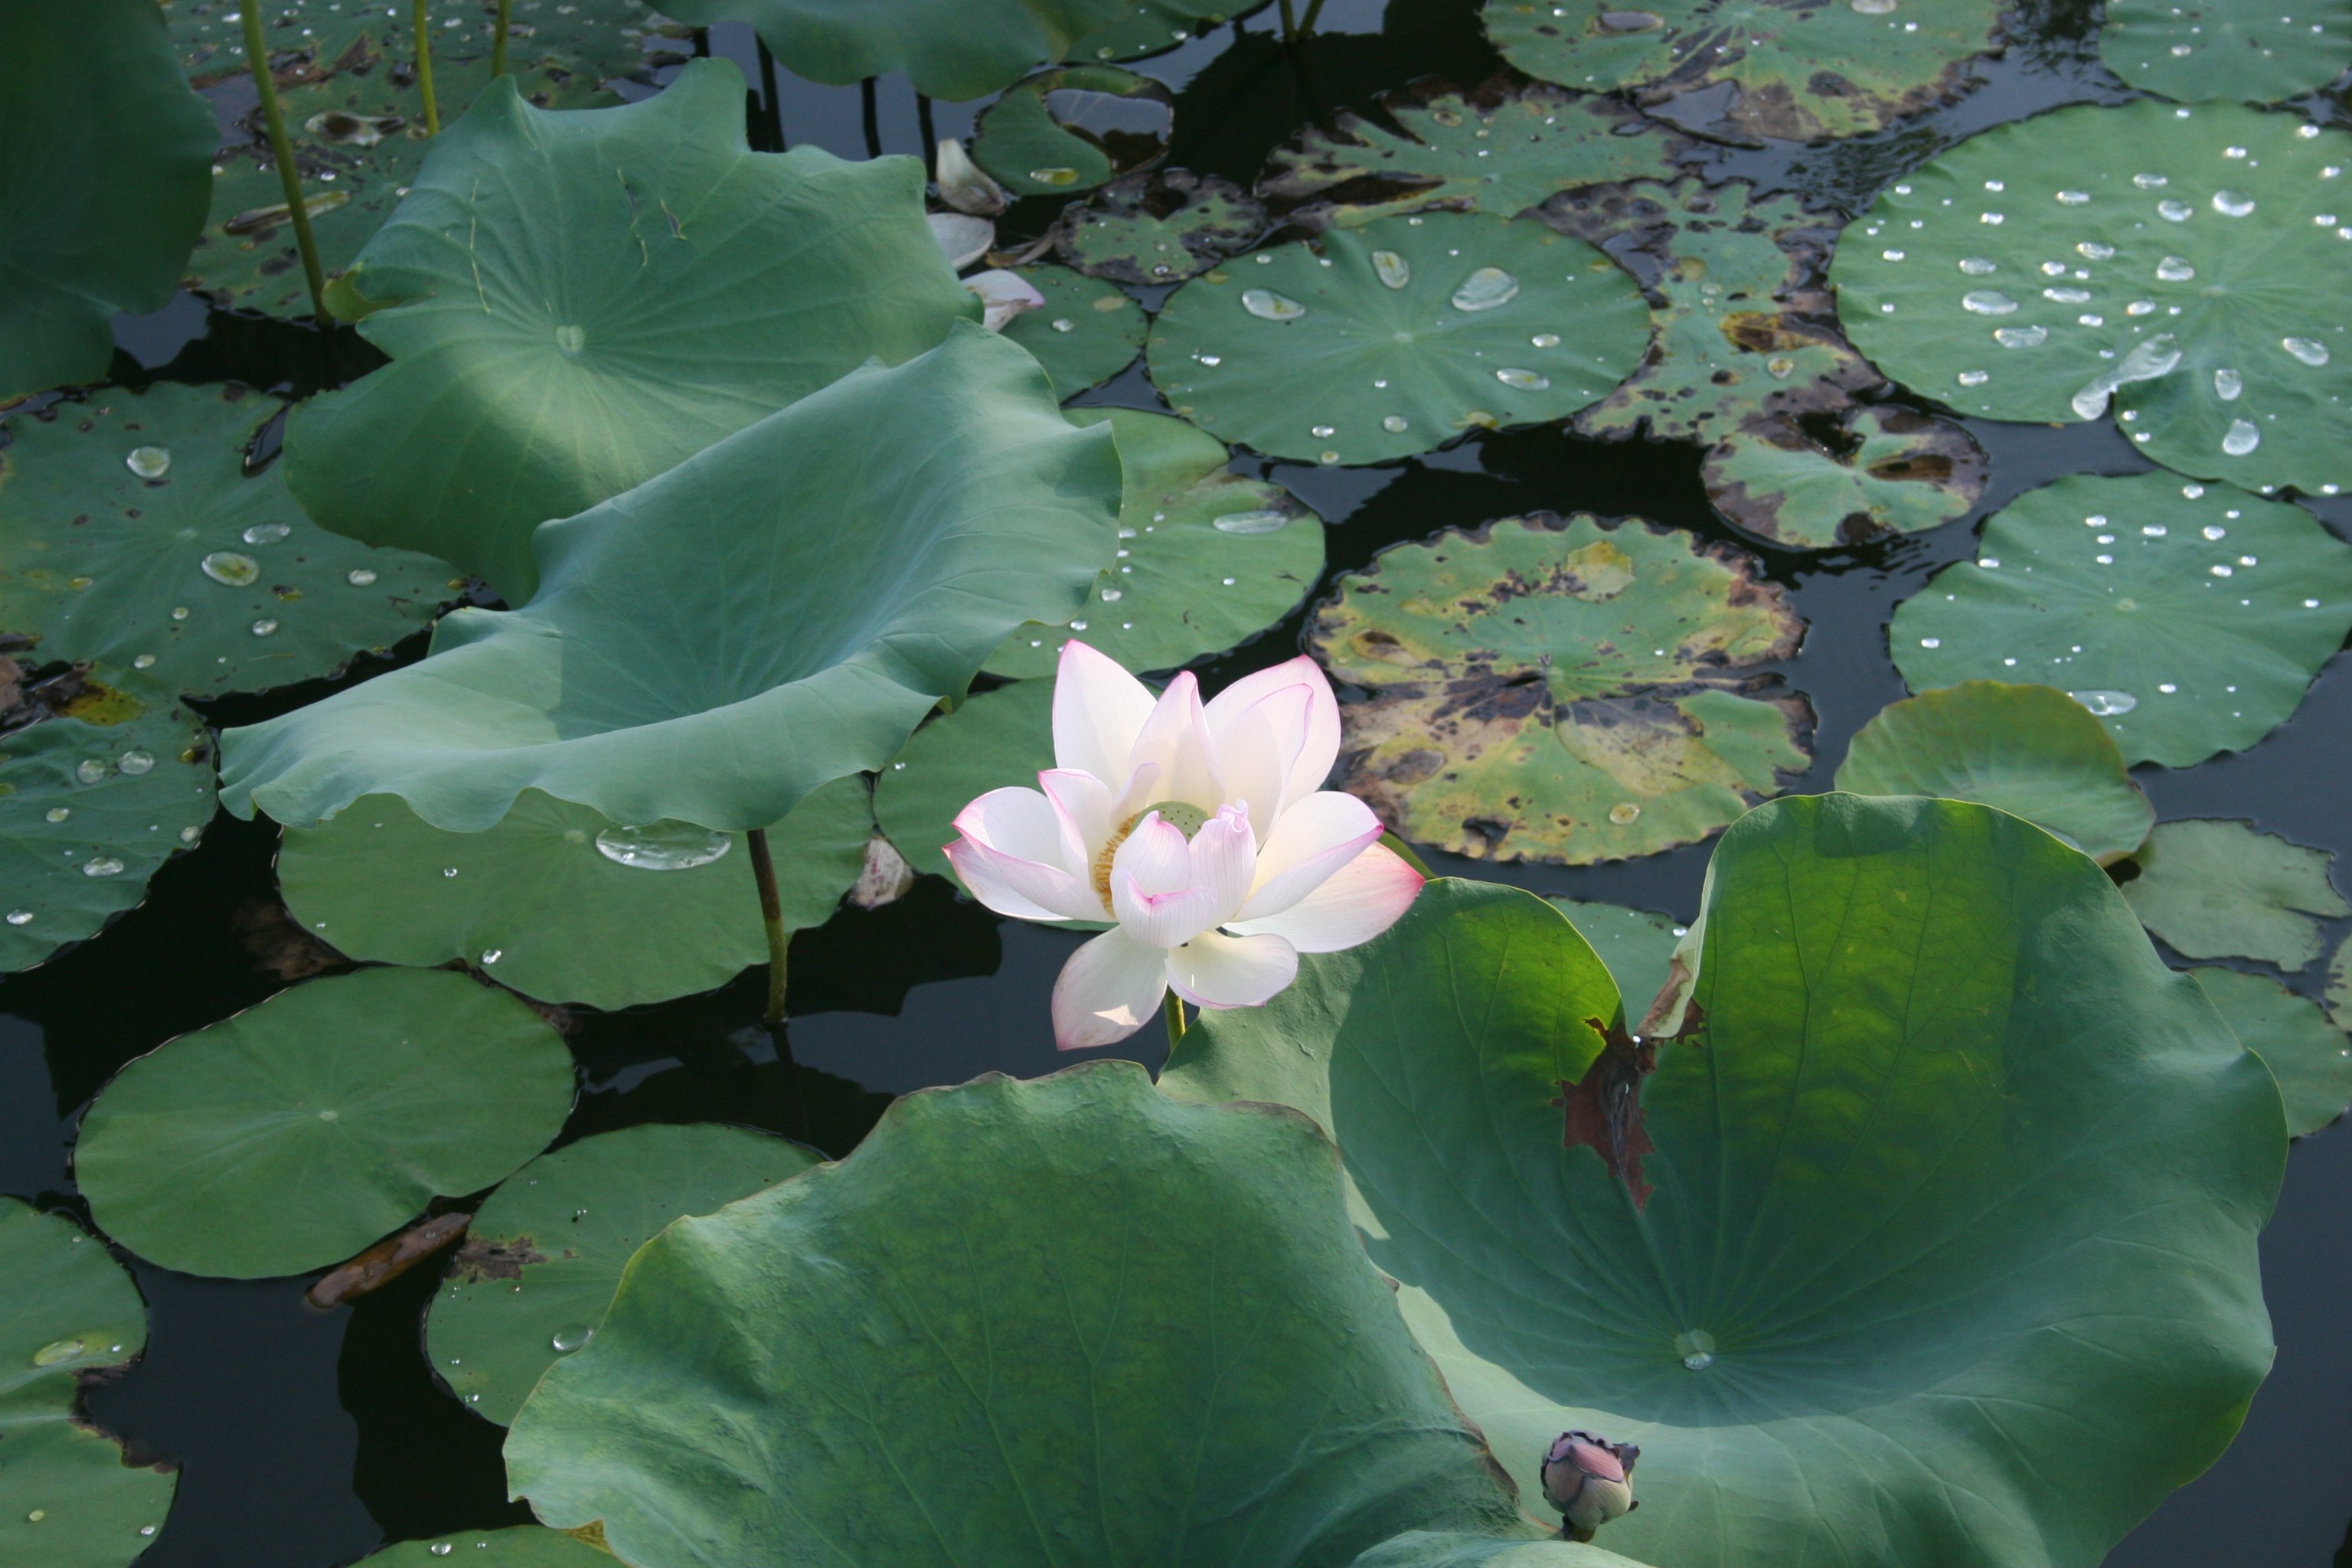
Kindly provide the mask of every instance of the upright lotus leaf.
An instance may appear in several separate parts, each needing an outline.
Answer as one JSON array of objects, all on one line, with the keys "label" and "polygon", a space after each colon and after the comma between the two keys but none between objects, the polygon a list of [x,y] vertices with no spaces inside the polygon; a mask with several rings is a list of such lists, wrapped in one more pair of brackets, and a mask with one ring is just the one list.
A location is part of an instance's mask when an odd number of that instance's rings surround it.
[{"label": "upright lotus leaf", "polygon": [[235,384],[204,388],[161,382],[142,395],[116,390],[12,418],[0,457],[0,627],[35,635],[39,657],[133,668],[165,688],[205,696],[276,687],[335,674],[360,650],[382,650],[421,629],[460,584],[446,562],[404,551],[373,549],[317,528],[288,494],[279,463],[247,475],[248,451],[257,428],[284,406]]},{"label": "upright lotus leaf", "polygon": [[977,695],[917,731],[900,755],[878,773],[875,793],[875,814],[881,831],[916,870],[953,878],[942,848],[957,837],[952,819],[971,801],[990,790],[1009,785],[1034,785],[1036,774],[1055,765],[1051,718],[1052,681],[1021,681]]},{"label": "upright lotus leaf", "polygon": [[1273,456],[1328,463],[1372,464],[1430,451],[1472,429],[1562,420],[1595,401],[1638,363],[1648,335],[1647,311],[1633,281],[1595,248],[1540,226],[1475,214],[1443,213],[1382,220],[1258,252],[1185,284],[1164,306],[1148,344],[1151,377],[1177,412],[1223,439]]},{"label": "upright lotus leaf", "polygon": [[2273,1355],[2255,1245],[2280,1184],[2285,1150],[2277,1090],[2188,977],[2166,971],[2100,868],[2025,822],[1969,803],[1831,795],[1771,802],[1727,831],[1712,860],[1690,1013],[1704,1033],[1635,1041],[1610,1023],[1619,1001],[1605,972],[1557,913],[1528,894],[1487,884],[1433,882],[1396,928],[1361,949],[1302,961],[1300,981],[1264,1008],[1208,1015],[1162,1078],[1178,1093],[1286,1100],[1322,1091],[1375,1263],[1402,1284],[1399,1305],[1527,1496],[1548,1441],[1575,1427],[1640,1444],[1639,1510],[1608,1527],[1612,1548],[1680,1568],[1802,1561],[1818,1568],[2085,1568],[2228,1443]]},{"label": "upright lotus leaf", "polygon": [[895,370],[868,367],[724,440],[621,497],[538,531],[543,591],[522,611],[460,610],[441,620],[426,659],[225,739],[224,794],[233,810],[308,826],[366,794],[399,795],[425,824],[461,833],[491,828],[528,788],[634,825],[673,819],[730,832],[775,823],[821,784],[885,765],[940,697],[960,694],[990,650],[1024,620],[1066,620],[1091,589],[1113,533],[1120,469],[1109,433],[1070,426],[1030,356],[977,326],[961,323],[941,346]]},{"label": "upright lotus leaf", "polygon": [[1056,248],[1073,267],[1088,275],[1132,284],[1163,284],[1191,278],[1251,244],[1266,226],[1265,209],[1254,196],[1223,177],[1180,169],[1162,169],[1114,181],[1066,209],[1055,228]]},{"label": "upright lotus leaf", "polygon": [[353,1568],[440,1568],[445,1559],[460,1548],[466,1549],[465,1563],[490,1568],[613,1568],[610,1554],[568,1533],[534,1526],[520,1526],[497,1530],[463,1531],[441,1537],[399,1542],[386,1547],[360,1561]]},{"label": "upright lotus leaf", "polygon": [[11,728],[0,731],[0,974],[40,963],[65,944],[97,934],[110,918],[139,903],[153,873],[174,853],[195,843],[215,809],[214,772],[205,727],[165,691],[136,675],[100,669],[35,690],[31,703],[5,716]]},{"label": "upright lotus leaf", "polygon": [[287,440],[288,481],[306,509],[326,527],[372,542],[426,550],[483,577],[520,605],[537,585],[530,533],[543,520],[572,515],[623,491],[875,358],[896,364],[936,344],[956,317],[977,317],[978,304],[951,275],[923,219],[921,165],[902,158],[851,165],[807,146],[780,156],[750,152],[743,137],[744,84],[730,63],[695,61],[657,98],[614,109],[550,113],[531,108],[507,79],[488,88],[474,110],[435,140],[427,165],[344,281],[377,308],[359,329],[395,363],[295,410]]},{"label": "upright lotus leaf", "polygon": [[2238,1039],[2270,1068],[2280,1090],[2290,1136],[2303,1137],[2334,1122],[2352,1102],[2352,1041],[2329,1021],[2318,1004],[2264,976],[2221,967],[2201,967],[2190,971]]},{"label": "upright lotus leaf", "polygon": [[[463,961],[530,997],[613,1010],[710,990],[769,957],[751,862],[735,836],[688,826],[628,826],[535,790],[525,791],[498,825],[481,833],[449,833],[424,823],[395,796],[368,796],[313,827],[288,829],[278,868],[286,907],[304,931],[355,959],[428,967]],[[824,923],[861,872],[874,826],[866,779],[855,774],[822,786],[768,830],[785,930],[799,931]]]},{"label": "upright lotus leaf", "polygon": [[1794,195],[1755,197],[1747,184],[1708,187],[1694,180],[1669,186],[1648,183],[1592,187],[1555,197],[1538,215],[1549,226],[1608,250],[1652,292],[1655,339],[1639,369],[1604,400],[1578,415],[1579,431],[1618,438],[1646,429],[1653,437],[1716,439],[1761,416],[1845,408],[1856,390],[1883,385],[1883,377],[1843,338],[1823,279],[1832,220]]},{"label": "upright lotus leaf", "polygon": [[559,1529],[598,1523],[615,1555],[641,1568],[688,1568],[713,1563],[961,1563],[1342,1564],[1406,1529],[1504,1531],[1517,1514],[1477,1433],[1461,1418],[1345,1219],[1339,1159],[1311,1121],[1278,1108],[1187,1106],[1156,1093],[1140,1066],[1106,1060],[1025,1084],[996,1076],[900,1099],[854,1154],[708,1216],[677,1221],[637,1254],[593,1344],[552,1366],[514,1423],[506,1448],[509,1486]]},{"label": "upright lotus leaf", "polygon": [[1087,189],[1156,164],[1166,153],[1172,129],[1173,94],[1159,80],[1115,67],[1087,64],[1045,71],[1014,86],[981,114],[975,125],[971,157],[1013,196],[1047,195]]},{"label": "upright lotus leaf", "polygon": [[2125,896],[2148,931],[2188,959],[2240,957],[2262,960],[2291,972],[2302,970],[2323,953],[2318,921],[2352,914],[2352,909],[2331,883],[2332,853],[2294,845],[2280,836],[2260,832],[2247,822],[2220,819],[2193,819],[2159,825],[2135,858],[2140,874],[2124,885]]},{"label": "upright lotus leaf", "polygon": [[2346,479],[2352,438],[2352,328],[2310,279],[2337,275],[2352,258],[2352,207],[2340,179],[2352,156],[2352,134],[2231,104],[2188,110],[2141,101],[2066,109],[1978,134],[1889,187],[1843,235],[1832,270],[1843,320],[1857,345],[1893,377],[1969,415],[2039,422],[2098,421],[2114,406],[2128,437],[2151,458],[2185,473],[2263,489],[2283,486],[2329,493]]},{"label": "upright lotus leaf", "polygon": [[1538,513],[1390,548],[1368,570],[1345,576],[1309,629],[1309,646],[1338,679],[1369,689],[1370,700],[1343,708],[1342,782],[1408,839],[1481,858],[1590,862],[1645,855],[1707,837],[1805,765],[1813,714],[1765,665],[1794,656],[1804,626],[1779,586],[1758,582],[1752,557],[1634,519],[1620,523]]},{"label": "upright lotus leaf", "polygon": [[2352,630],[2352,550],[2303,510],[2221,486],[2182,485],[2167,474],[2068,477],[2017,499],[1986,524],[1977,561],[1948,566],[1891,619],[1894,660],[1914,691],[1974,679],[2037,680],[2065,689],[2107,724],[2127,761],[2188,766],[2222,751],[2248,748],[2294,712],[2310,680]]},{"label": "upright lotus leaf", "polygon": [[1634,89],[1636,100],[1705,134],[1808,141],[1869,133],[1902,117],[1950,101],[1971,85],[1973,58],[1996,44],[2002,0],[1947,0],[1899,8],[1892,0],[1652,0],[1644,9],[1561,5],[1550,0],[1485,0],[1483,21],[1489,38],[1514,67],[1538,79],[1583,89]]},{"label": "upright lotus leaf", "polygon": [[1133,363],[1142,351],[1148,323],[1140,305],[1118,288],[1057,266],[1031,266],[1016,271],[1045,298],[1045,306],[1017,314],[1001,329],[1003,336],[1025,348],[1045,370],[1057,395],[1065,399],[1109,379]]},{"label": "upright lotus leaf", "polygon": [[213,111],[183,80],[152,0],[79,0],[72,5],[14,4],[0,15],[0,405],[62,383],[95,381],[105,374],[113,353],[111,320],[117,310],[152,311],[169,301],[204,218],[215,137]]},{"label": "upright lotus leaf", "polygon": [[630,1259],[647,1240],[681,1215],[706,1215],[810,1168],[817,1158],[782,1137],[730,1126],[648,1124],[594,1136],[542,1155],[505,1182],[478,1212],[426,1319],[426,1348],[436,1374],[473,1412],[499,1425],[509,1425],[547,1368],[592,1342]]},{"label": "upright lotus leaf", "polygon": [[1135,0],[663,0],[664,14],[699,26],[732,20],[750,23],[788,71],[818,82],[841,86],[900,70],[918,92],[938,99],[966,101],[1006,88],[1035,66],[1062,58],[1079,39],[1118,20]]},{"label": "upright lotus leaf", "polygon": [[125,1247],[165,1268],[205,1277],[247,1279],[299,1274],[341,1261],[412,1219],[434,1195],[462,1195],[498,1182],[541,1149],[561,1129],[574,1099],[573,1062],[560,1036],[519,998],[451,971],[373,968],[309,982],[134,1060],[101,1090],[82,1121],[74,1173],[96,1222]]},{"label": "upright lotus leaf", "polygon": [[1563,913],[1608,969],[1622,998],[1629,1023],[1638,1023],[1669,980],[1671,961],[1678,940],[1687,934],[1686,928],[1664,915],[1612,905],[1555,898],[1549,900]]},{"label": "upright lotus leaf", "polygon": [[132,1463],[117,1441],[79,1419],[81,1381],[118,1372],[142,1352],[146,1338],[145,1309],[135,1285],[101,1247],[66,1215],[40,1213],[13,1197],[0,1197],[0,1552],[6,1562],[51,1568],[128,1568],[154,1541],[173,1500],[177,1477],[170,1465]]},{"label": "upright lotus leaf", "polygon": [[1072,62],[1127,60],[1163,52],[1192,38],[1199,32],[1267,4],[1269,0],[1127,0],[1117,16],[1070,45],[1062,58]]},{"label": "upright lotus leaf", "polygon": [[1120,452],[1125,477],[1118,543],[1082,613],[1060,626],[1033,624],[1015,629],[983,666],[989,673],[1012,679],[1053,675],[1062,646],[1073,634],[1136,672],[1172,668],[1201,656],[1231,648],[1291,613],[1320,578],[1324,563],[1323,524],[1277,485],[1229,473],[1223,444],[1178,419],[1130,410],[1074,411],[1073,422],[1109,421]]},{"label": "upright lotus leaf", "polygon": [[1420,89],[1385,95],[1379,101],[1382,121],[1342,110],[1328,129],[1312,125],[1272,153],[1258,194],[1292,225],[1351,226],[1401,213],[1433,209],[1475,210],[1510,218],[1561,192],[1591,184],[1644,179],[1671,180],[1703,154],[1700,147],[1642,119],[1614,98],[1500,79],[1469,90]]},{"label": "upright lotus leaf", "polygon": [[1643,1568],[1632,1560],[1593,1545],[1580,1544],[1556,1538],[1538,1541],[1412,1531],[1358,1557],[1351,1568]]},{"label": "upright lotus leaf", "polygon": [[2155,821],[2155,809],[2133,781],[2115,741],[2096,717],[2069,695],[2048,687],[1973,679],[1890,704],[1856,732],[1834,781],[1836,789],[1870,795],[1916,795],[1973,801],[2031,820],[2106,865],[2138,849]]},{"label": "upright lotus leaf", "polygon": [[1707,453],[1701,479],[1717,513],[1750,536],[1788,548],[1827,549],[1940,527],[1967,514],[1979,500],[1990,469],[1989,458],[1973,437],[1958,424],[1896,405],[1856,405],[1835,416],[1763,416],[1730,431]]},{"label": "upright lotus leaf", "polygon": [[2325,88],[2352,65],[2352,0],[2307,0],[2285,8],[2273,0],[2109,0],[2098,42],[2103,63],[2131,86],[2184,102],[2229,100],[2270,103]]}]

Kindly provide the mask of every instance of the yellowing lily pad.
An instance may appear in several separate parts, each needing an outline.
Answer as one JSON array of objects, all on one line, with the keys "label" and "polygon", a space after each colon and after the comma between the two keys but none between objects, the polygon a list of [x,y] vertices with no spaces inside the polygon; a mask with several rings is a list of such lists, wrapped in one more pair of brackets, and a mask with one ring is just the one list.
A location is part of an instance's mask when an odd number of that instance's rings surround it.
[{"label": "yellowing lily pad", "polygon": [[1075,268],[1088,275],[1134,284],[1166,284],[1192,277],[1252,243],[1265,226],[1265,213],[1256,199],[1230,181],[1181,169],[1163,169],[1111,182],[1085,202],[1066,207],[1055,231],[1057,248]]},{"label": "yellowing lily pad", "polygon": [[1789,548],[1826,549],[1935,528],[1967,515],[1981,496],[1990,468],[1985,452],[1963,426],[1897,405],[1855,405],[1840,415],[1776,416],[1755,419],[1725,436],[1709,452],[1701,469],[1703,481],[1717,512],[1751,536]]}]

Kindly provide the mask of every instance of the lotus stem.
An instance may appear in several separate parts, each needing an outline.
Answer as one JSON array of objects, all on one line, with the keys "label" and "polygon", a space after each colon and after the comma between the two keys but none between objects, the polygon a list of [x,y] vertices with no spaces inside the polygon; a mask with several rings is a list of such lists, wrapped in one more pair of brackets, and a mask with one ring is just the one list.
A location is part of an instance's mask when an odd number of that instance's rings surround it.
[{"label": "lotus stem", "polygon": [[755,33],[754,39],[761,82],[765,118],[774,144],[774,151],[781,153],[790,149],[782,128],[779,84],[775,60],[764,38]]},{"label": "lotus stem", "polygon": [[316,318],[324,325],[334,321],[324,300],[325,280],[294,156],[285,129],[283,114],[268,59],[268,47],[258,5],[247,4],[241,8],[246,50],[262,112],[268,142],[278,168]]},{"label": "lotus stem", "polygon": [[1311,0],[1300,25],[1301,35],[1311,35],[1326,0]]},{"label": "lotus stem", "polygon": [[433,77],[428,14],[429,0],[415,0],[413,11],[413,26],[418,79],[428,135],[437,136],[440,127]]},{"label": "lotus stem", "polygon": [[490,68],[493,79],[507,74],[508,68],[507,61],[511,8],[511,0],[497,0]]},{"label": "lotus stem", "polygon": [[753,828],[747,833],[747,843],[752,865],[770,952],[769,989],[764,1020],[772,1028],[782,1025],[786,1017],[788,932],[784,928],[778,889],[765,830]]},{"label": "lotus stem", "polygon": [[1171,1050],[1179,1046],[1187,1030],[1183,1001],[1171,987],[1165,994],[1164,1011],[1170,1044]]},{"label": "lotus stem", "polygon": [[1284,37],[1287,42],[1296,43],[1299,37],[1299,28],[1292,0],[1279,0],[1279,10]]},{"label": "lotus stem", "polygon": [[878,158],[885,153],[879,124],[877,82],[876,78],[869,77],[861,80],[861,101],[864,135],[870,157]]}]

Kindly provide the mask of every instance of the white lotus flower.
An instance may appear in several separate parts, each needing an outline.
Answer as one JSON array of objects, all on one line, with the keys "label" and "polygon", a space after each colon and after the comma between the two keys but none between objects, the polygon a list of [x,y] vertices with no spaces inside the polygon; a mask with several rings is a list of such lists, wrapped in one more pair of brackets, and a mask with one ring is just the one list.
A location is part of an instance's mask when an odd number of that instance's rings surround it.
[{"label": "white lotus flower", "polygon": [[1372,811],[1350,795],[1319,789],[1337,755],[1340,731],[1338,706],[1321,669],[1305,657],[1238,680],[1203,706],[1192,675],[1181,672],[1159,697],[1111,659],[1074,639],[1062,649],[1052,710],[1056,767],[1037,775],[1043,790],[1001,788],[972,801],[954,821],[961,837],[945,853],[971,893],[997,913],[1039,921],[1117,921],[1075,953],[1058,978],[1052,1004],[1056,1043],[1064,1050],[1111,1045],[1151,1019],[1169,988],[1203,1009],[1261,1005],[1295,979],[1298,954],[1349,949],[1387,930],[1413,900],[1423,878],[1378,842],[1382,830]]}]

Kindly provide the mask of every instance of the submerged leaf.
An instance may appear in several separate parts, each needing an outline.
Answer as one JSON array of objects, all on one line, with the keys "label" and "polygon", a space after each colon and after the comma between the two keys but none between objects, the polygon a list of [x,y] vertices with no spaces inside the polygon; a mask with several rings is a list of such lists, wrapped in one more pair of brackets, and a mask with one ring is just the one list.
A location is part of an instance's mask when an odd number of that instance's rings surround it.
[{"label": "submerged leaf", "polygon": [[2352,1102],[2352,1041],[2328,1020],[2319,1005],[2263,976],[2227,968],[2201,967],[2190,971],[2243,1046],[2260,1057],[2274,1077],[2284,1103],[2289,1136],[2302,1137],[2333,1123]]},{"label": "submerged leaf", "polygon": [[1980,498],[1989,474],[1990,459],[1967,429],[1956,424],[1898,406],[1854,405],[1837,416],[1762,417],[1725,435],[1705,459],[1701,477],[1717,513],[1749,535],[1786,548],[1826,549],[1939,527],[1969,513]]},{"label": "submerged leaf", "polygon": [[2150,932],[2189,959],[2242,957],[2262,960],[2291,972],[2303,970],[2323,952],[2318,921],[2352,915],[2352,909],[2332,885],[2332,853],[2295,845],[2278,835],[2259,832],[2248,822],[2218,819],[2195,819],[2160,824],[2136,857],[2140,874],[2124,885],[2125,897]]}]

